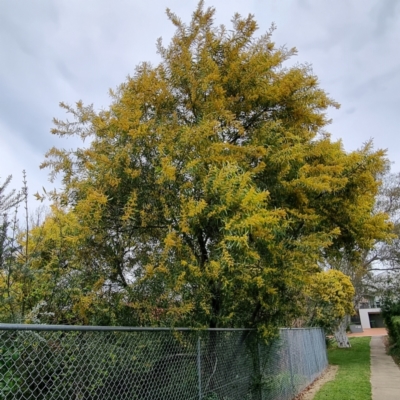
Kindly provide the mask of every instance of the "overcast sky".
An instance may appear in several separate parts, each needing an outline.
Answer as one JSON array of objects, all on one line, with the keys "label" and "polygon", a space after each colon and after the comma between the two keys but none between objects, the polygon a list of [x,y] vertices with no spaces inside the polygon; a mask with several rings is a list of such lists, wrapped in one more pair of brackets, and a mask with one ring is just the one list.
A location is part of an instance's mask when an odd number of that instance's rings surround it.
[{"label": "overcast sky", "polygon": [[[198,0],[44,0],[38,1],[0,0],[0,184],[9,174],[13,174],[13,187],[19,187],[23,168],[27,171],[30,194],[52,186],[48,181],[48,171],[38,169],[45,153],[51,146],[72,147],[74,140],[62,140],[50,134],[53,117],[66,117],[58,105],[60,101],[71,103],[81,100],[87,104],[93,103],[96,109],[106,108],[109,103],[108,88],[114,88],[124,81],[127,75],[132,74],[136,65],[143,61],[158,62],[154,43],[160,35],[166,45],[175,30],[164,13],[167,6],[188,22]],[[328,129],[334,138],[342,138],[346,151],[358,148],[367,140],[374,138],[375,147],[387,149],[394,171],[400,171],[400,139],[399,130],[400,106],[400,0],[246,0],[206,0],[206,6],[216,7],[216,21],[229,26],[232,15],[237,11],[243,15],[254,14],[259,26],[259,34],[265,33],[273,22],[278,26],[273,38],[276,44],[299,49],[295,61],[311,63],[323,89],[342,105],[340,109],[329,111],[333,122]]]}]

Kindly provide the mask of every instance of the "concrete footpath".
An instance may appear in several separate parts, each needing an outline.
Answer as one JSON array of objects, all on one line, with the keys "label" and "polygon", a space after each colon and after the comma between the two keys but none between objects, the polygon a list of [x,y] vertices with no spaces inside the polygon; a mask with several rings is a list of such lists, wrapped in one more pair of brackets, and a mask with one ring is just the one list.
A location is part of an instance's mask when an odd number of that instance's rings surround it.
[{"label": "concrete footpath", "polygon": [[371,376],[372,396],[372,400],[400,400],[400,369],[394,362],[391,356],[386,354],[384,343],[384,336],[375,336],[371,338],[370,346],[371,348]]}]

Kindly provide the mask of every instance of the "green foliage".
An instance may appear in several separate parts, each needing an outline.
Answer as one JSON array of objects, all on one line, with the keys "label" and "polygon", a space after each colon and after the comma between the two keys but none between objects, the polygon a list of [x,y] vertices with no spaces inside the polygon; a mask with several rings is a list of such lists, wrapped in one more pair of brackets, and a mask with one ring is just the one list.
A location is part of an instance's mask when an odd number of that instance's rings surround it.
[{"label": "green foliage", "polygon": [[392,316],[391,321],[391,336],[395,342],[397,347],[400,347],[400,316]]},{"label": "green foliage", "polygon": [[400,352],[400,302],[397,296],[393,296],[392,292],[386,294],[386,295],[382,300],[382,307],[381,305],[383,319],[388,332],[392,347],[391,348],[391,353],[398,355]]},{"label": "green foliage", "polygon": [[334,380],[325,384],[317,393],[313,400],[331,399],[329,400],[341,400],[345,399],[352,400],[371,400],[370,367],[370,337],[362,337],[360,338],[350,338],[351,348],[342,349],[335,347],[328,350],[328,359],[330,364],[339,366],[339,369]]},{"label": "green foliage", "polygon": [[0,391],[1,397],[5,399],[12,398],[13,394],[16,393],[22,381],[21,377],[17,374],[13,366],[20,356],[18,349],[13,347],[9,348],[4,347],[0,347]]},{"label": "green foliage", "polygon": [[390,324],[393,316],[400,316],[400,300],[395,297],[393,297],[389,295],[390,296],[384,296],[382,299],[381,309],[382,311],[382,315],[386,324]]}]

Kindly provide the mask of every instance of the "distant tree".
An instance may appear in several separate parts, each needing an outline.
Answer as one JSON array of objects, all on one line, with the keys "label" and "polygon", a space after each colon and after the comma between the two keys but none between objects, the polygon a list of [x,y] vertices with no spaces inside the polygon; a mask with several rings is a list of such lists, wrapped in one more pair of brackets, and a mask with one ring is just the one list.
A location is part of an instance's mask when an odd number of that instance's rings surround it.
[{"label": "distant tree", "polygon": [[[11,289],[12,282],[11,277],[14,267],[15,255],[16,249],[15,245],[16,233],[16,212],[12,209],[17,207],[21,200],[21,193],[17,193],[15,189],[8,191],[7,190],[13,176],[9,175],[6,179],[3,184],[0,184],[0,273],[2,280],[0,290],[0,304],[6,304],[11,296],[12,298]],[[12,306],[8,306],[8,317],[13,313]],[[0,318],[4,319],[4,314],[0,312]]]},{"label": "distant tree", "polygon": [[97,112],[79,102],[73,107],[61,104],[73,117],[73,122],[56,120],[53,133],[60,136],[73,135],[89,140],[85,147],[74,150],[50,149],[42,166],[50,168],[52,177],[62,174],[63,189],[51,195],[79,222],[80,229],[72,252],[77,264],[89,275],[102,278],[100,294],[109,289],[120,294],[119,301],[138,324],[172,324],[217,327],[257,327],[267,334],[274,327],[287,324],[302,311],[299,301],[313,275],[319,271],[318,263],[329,255],[342,253],[352,260],[358,259],[361,252],[389,234],[390,228],[386,214],[372,212],[379,184],[377,177],[387,166],[384,151],[374,151],[370,142],[354,152],[346,152],[340,141],[334,142],[326,132],[328,106],[339,107],[319,86],[310,66],[298,65],[288,68],[283,63],[297,53],[295,49],[277,48],[271,39],[273,29],[257,38],[253,35],[258,27],[253,17],[233,16],[233,30],[213,25],[214,8],[204,9],[201,1],[188,26],[168,10],[168,16],[177,30],[168,48],[157,42],[162,62],[154,67],[146,62],[138,66],[135,73],[112,94],[113,102],[109,109]]},{"label": "distant tree", "polygon": [[[5,188],[9,184],[11,177],[6,180],[6,184],[1,187],[3,193],[1,202],[3,211],[0,228],[0,321],[5,322],[20,322],[24,321],[24,316],[36,305],[31,296],[34,290],[35,276],[34,272],[31,267],[33,256],[29,242],[30,230],[41,223],[40,216],[43,210],[37,210],[36,221],[29,218],[28,201],[28,189],[26,173],[23,170],[23,184],[21,190],[17,192],[14,189],[5,195]],[[18,218],[24,215],[24,223],[21,225]],[[20,207],[22,202],[25,211],[21,213]]]}]

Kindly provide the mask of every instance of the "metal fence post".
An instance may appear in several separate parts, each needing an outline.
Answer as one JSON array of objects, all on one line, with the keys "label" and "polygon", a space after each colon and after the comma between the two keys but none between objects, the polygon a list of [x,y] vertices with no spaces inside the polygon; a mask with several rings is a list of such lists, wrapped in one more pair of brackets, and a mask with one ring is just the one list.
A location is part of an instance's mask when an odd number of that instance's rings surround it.
[{"label": "metal fence post", "polygon": [[323,346],[324,350],[323,370],[324,369],[328,366],[328,352],[326,340],[326,336],[325,332],[323,328],[322,327],[320,332],[321,338],[321,345]]},{"label": "metal fence post", "polygon": [[[315,373],[316,374],[319,375],[320,368],[319,367],[319,363],[317,355],[317,351],[320,351],[320,346],[317,347],[315,344],[314,346],[312,346],[313,353],[315,366],[314,365],[313,373],[313,377]],[[313,331],[310,330],[309,332],[310,338],[310,342],[313,343],[314,341],[314,337],[316,336]]]},{"label": "metal fence post", "polygon": [[262,367],[261,348],[260,343],[258,338],[257,343],[257,349],[258,361],[260,381],[260,400],[264,400],[263,386],[262,384],[263,372]]},{"label": "metal fence post", "polygon": [[199,400],[202,400],[202,391],[201,372],[201,339],[199,335],[197,343],[197,360],[198,378],[198,388]]},{"label": "metal fence post", "polygon": [[290,373],[290,377],[293,395],[296,395],[296,389],[294,383],[293,371],[293,367],[291,351],[291,344],[289,339],[289,335],[286,333],[289,331],[285,330],[286,341],[287,343],[288,356]]}]

